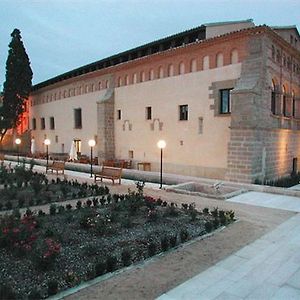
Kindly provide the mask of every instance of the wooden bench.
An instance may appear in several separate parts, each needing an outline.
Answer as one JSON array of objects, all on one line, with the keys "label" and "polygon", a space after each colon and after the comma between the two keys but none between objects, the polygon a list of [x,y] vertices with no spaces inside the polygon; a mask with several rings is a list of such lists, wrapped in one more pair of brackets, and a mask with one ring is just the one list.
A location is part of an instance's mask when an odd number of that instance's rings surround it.
[{"label": "wooden bench", "polygon": [[114,180],[119,180],[119,184],[121,184],[121,182],[122,168],[117,168],[113,167],[103,166],[101,171],[97,173],[94,173],[94,181],[96,182],[98,177],[99,178],[100,178],[101,183],[103,178],[109,179],[113,180],[112,181],[114,185]]},{"label": "wooden bench", "polygon": [[48,165],[48,167],[46,167],[46,172],[47,174],[48,170],[52,172],[52,174],[55,170],[56,172],[57,176],[60,171],[63,175],[64,174],[65,166],[65,162],[63,161],[53,161],[52,165]]}]

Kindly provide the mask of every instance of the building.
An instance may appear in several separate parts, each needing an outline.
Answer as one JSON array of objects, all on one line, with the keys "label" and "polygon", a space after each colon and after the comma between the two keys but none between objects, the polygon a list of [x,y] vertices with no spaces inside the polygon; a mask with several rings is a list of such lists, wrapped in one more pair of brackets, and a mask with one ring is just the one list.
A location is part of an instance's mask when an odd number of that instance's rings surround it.
[{"label": "building", "polygon": [[252,20],[206,24],[95,62],[50,79],[34,86],[30,99],[30,118],[32,134],[40,151],[44,151],[43,140],[48,137],[51,141],[50,152],[69,152],[73,139],[79,153],[89,154],[88,140],[94,138],[97,142],[96,149],[100,161],[111,158],[132,160],[134,164],[144,161],[150,162],[152,170],[156,171],[159,167],[159,150],[156,142],[163,138],[167,144],[164,154],[164,172],[245,182],[252,182],[256,179],[269,179],[287,175],[299,168],[300,146],[300,37],[296,26],[280,27],[256,26]]}]

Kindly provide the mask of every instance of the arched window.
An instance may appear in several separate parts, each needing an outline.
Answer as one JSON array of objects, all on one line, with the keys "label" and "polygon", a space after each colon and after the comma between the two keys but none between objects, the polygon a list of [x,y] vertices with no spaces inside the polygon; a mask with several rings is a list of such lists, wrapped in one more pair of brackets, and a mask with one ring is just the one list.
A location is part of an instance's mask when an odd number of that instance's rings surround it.
[{"label": "arched window", "polygon": [[94,84],[91,84],[91,92],[95,91],[94,90]]},{"label": "arched window", "polygon": [[159,78],[163,78],[164,77],[163,70],[162,66],[160,66],[158,70],[158,72]]},{"label": "arched window", "polygon": [[88,85],[86,85],[85,88],[85,93],[88,93]]},{"label": "arched window", "polygon": [[272,80],[271,95],[271,110],[272,114],[274,114],[275,116],[276,112],[276,86],[274,80]]},{"label": "arched window", "polygon": [[134,72],[132,80],[133,84],[136,84],[137,82],[137,74],[135,73]]},{"label": "arched window", "polygon": [[283,116],[287,116],[287,97],[286,92],[286,88],[283,84],[282,89],[282,94],[283,92],[282,101],[282,110]]},{"label": "arched window", "polygon": [[174,68],[173,64],[170,64],[168,67],[168,75],[169,77],[174,76]]},{"label": "arched window", "polygon": [[150,80],[154,80],[154,71],[152,68],[149,72],[149,78]]},{"label": "arched window", "polygon": [[292,116],[295,117],[296,117],[296,104],[295,93],[296,92],[292,91]]},{"label": "arched window", "polygon": [[190,65],[190,71],[192,72],[196,72],[197,70],[197,63],[196,59],[192,59]]},{"label": "arched window", "polygon": [[145,80],[145,73],[143,70],[140,74],[140,82],[144,82]]},{"label": "arched window", "polygon": [[125,85],[129,85],[129,77],[127,74],[125,77]]},{"label": "arched window", "polygon": [[278,63],[281,63],[281,55],[280,50],[277,50],[276,59]]},{"label": "arched window", "polygon": [[238,63],[238,51],[235,49],[231,51],[231,55],[230,58],[231,64],[234,64]]},{"label": "arched window", "polygon": [[179,67],[179,73],[180,75],[185,73],[185,66],[183,62],[180,62]]},{"label": "arched window", "polygon": [[101,80],[98,84],[98,90],[101,90],[102,88],[102,84]]},{"label": "arched window", "polygon": [[218,53],[216,56],[216,67],[222,67],[223,65],[223,59],[224,61],[223,57],[223,53]]},{"label": "arched window", "polygon": [[107,79],[105,82],[105,88],[107,89],[109,86],[109,81]]},{"label": "arched window", "polygon": [[204,56],[203,59],[203,70],[208,70],[210,67],[209,56]]},{"label": "arched window", "polygon": [[118,87],[121,87],[122,85],[122,78],[120,76],[118,79]]},{"label": "arched window", "polygon": [[63,97],[66,98],[67,96],[67,91],[65,90],[64,89],[64,93]]}]

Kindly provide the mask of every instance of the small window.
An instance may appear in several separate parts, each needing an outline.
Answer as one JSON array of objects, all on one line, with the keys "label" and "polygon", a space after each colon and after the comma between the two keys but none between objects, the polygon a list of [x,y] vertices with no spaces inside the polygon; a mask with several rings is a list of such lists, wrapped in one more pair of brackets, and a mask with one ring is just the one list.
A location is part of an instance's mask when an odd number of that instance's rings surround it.
[{"label": "small window", "polygon": [[222,67],[223,65],[224,58],[222,53],[218,53],[216,57],[216,67]]},{"label": "small window", "polygon": [[122,116],[120,108],[118,111],[117,109],[117,120],[121,120],[121,116]]},{"label": "small window", "polygon": [[150,107],[146,107],[146,120],[151,120],[152,118],[152,108]]},{"label": "small window", "polygon": [[274,81],[272,81],[272,85],[271,98],[271,110],[272,114],[274,114],[275,116],[276,112],[276,94],[275,85]]},{"label": "small window", "polygon": [[45,128],[45,118],[41,118],[40,121],[41,119],[41,129],[44,130]]},{"label": "small window", "polygon": [[203,117],[199,117],[198,120],[198,134],[202,134],[203,132]]},{"label": "small window", "polygon": [[188,120],[188,105],[180,105],[179,108],[179,120]]},{"label": "small window", "polygon": [[58,136],[56,134],[55,139],[55,143],[58,143]]},{"label": "small window", "polygon": [[81,108],[76,108],[78,109],[74,109],[74,125],[75,129],[79,129],[82,128],[82,113]]},{"label": "small window", "polygon": [[54,117],[50,117],[50,129],[53,130],[55,129],[55,126]]},{"label": "small window", "polygon": [[295,94],[293,90],[292,95],[292,116],[295,117],[296,115],[296,103]]},{"label": "small window", "polygon": [[224,89],[220,90],[220,113],[223,114],[229,114],[231,112],[230,93],[231,89]]},{"label": "small window", "polygon": [[134,154],[133,150],[129,150],[128,153],[128,155],[129,159],[133,159],[134,158]]},{"label": "small window", "polygon": [[32,121],[32,130],[36,130],[36,118],[33,118]]}]

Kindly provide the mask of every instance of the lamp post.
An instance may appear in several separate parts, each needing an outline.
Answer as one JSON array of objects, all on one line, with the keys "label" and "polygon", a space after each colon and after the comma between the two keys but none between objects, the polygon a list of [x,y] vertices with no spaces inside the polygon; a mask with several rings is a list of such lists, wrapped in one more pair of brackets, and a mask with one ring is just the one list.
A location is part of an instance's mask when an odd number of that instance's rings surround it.
[{"label": "lamp post", "polygon": [[19,166],[19,145],[21,144],[21,140],[22,139],[18,138],[16,140],[15,138],[15,143],[17,146],[17,162]]},{"label": "lamp post", "polygon": [[161,152],[160,159],[160,189],[162,189],[162,166],[163,154],[163,150],[166,146],[166,142],[163,140],[159,140],[157,144],[158,148],[160,148]]},{"label": "lamp post", "polygon": [[93,163],[93,147],[94,147],[96,143],[95,140],[92,139],[88,141],[88,143],[90,147],[90,176],[92,179],[93,175],[93,171],[92,167]]},{"label": "lamp post", "polygon": [[48,149],[49,151],[49,146],[51,143],[50,139],[46,139],[45,138],[44,143],[46,146],[46,161],[47,159],[46,166],[46,171],[47,173],[48,166],[49,154]]}]

